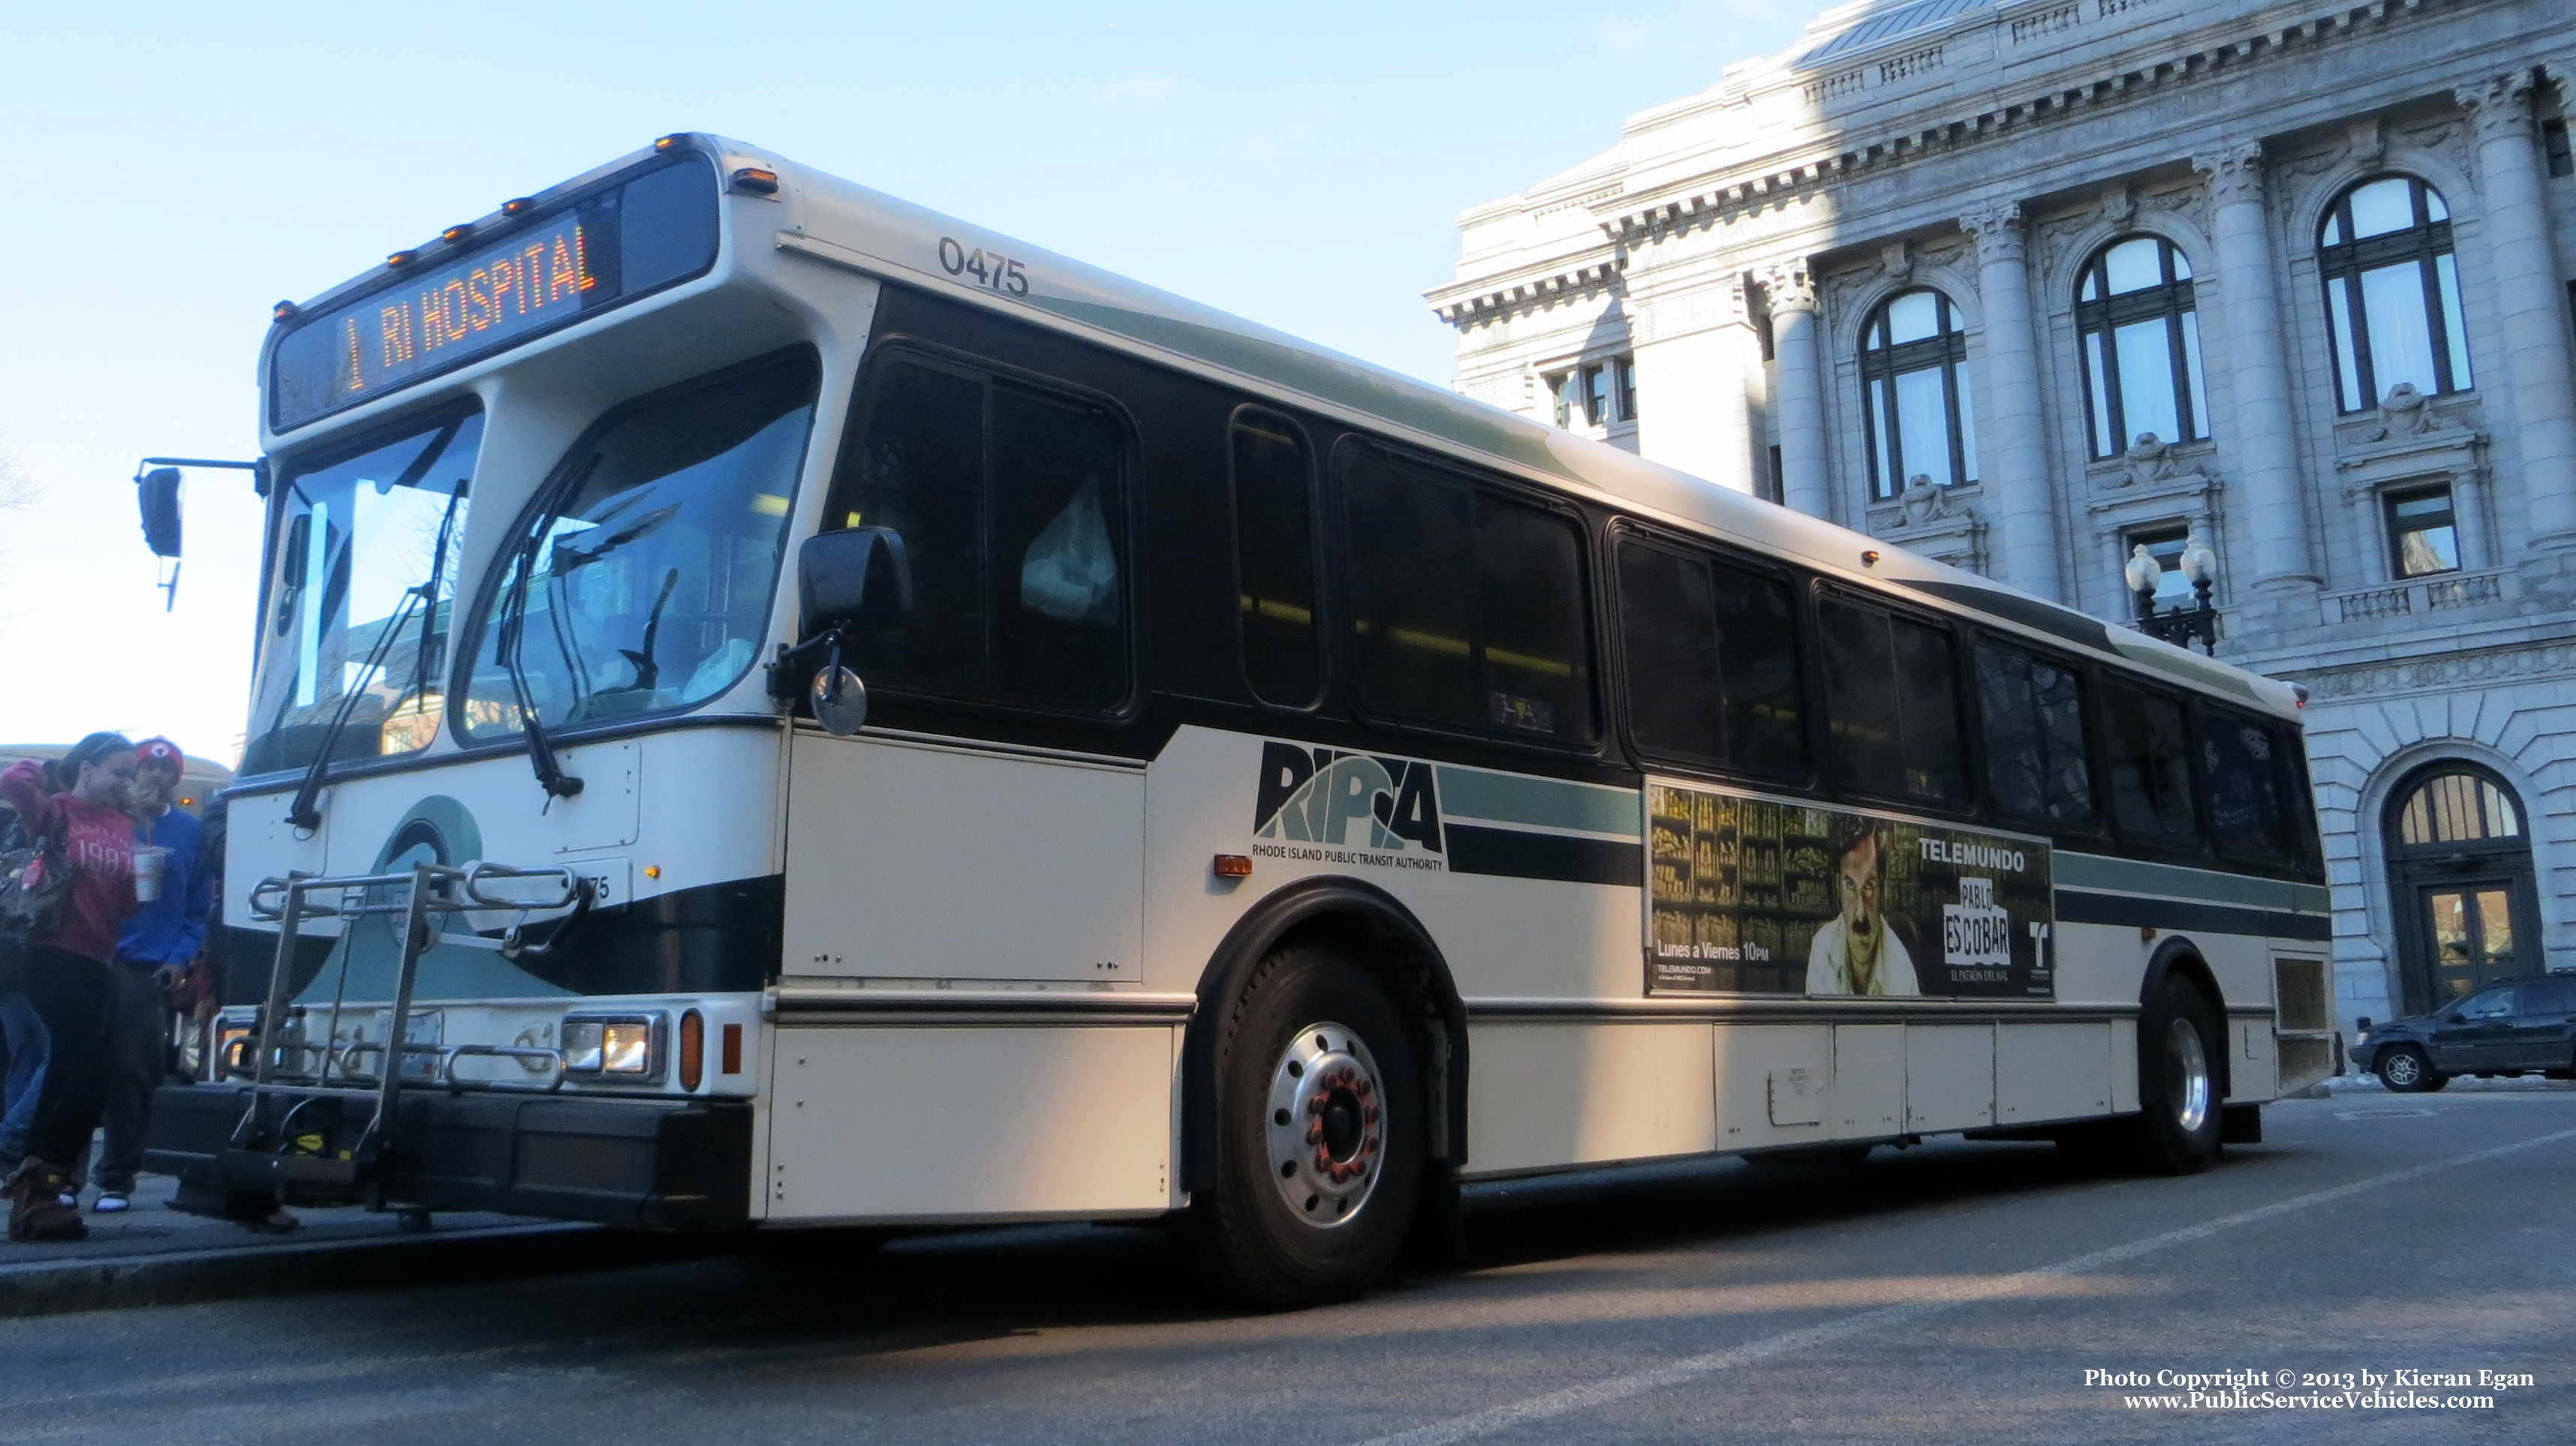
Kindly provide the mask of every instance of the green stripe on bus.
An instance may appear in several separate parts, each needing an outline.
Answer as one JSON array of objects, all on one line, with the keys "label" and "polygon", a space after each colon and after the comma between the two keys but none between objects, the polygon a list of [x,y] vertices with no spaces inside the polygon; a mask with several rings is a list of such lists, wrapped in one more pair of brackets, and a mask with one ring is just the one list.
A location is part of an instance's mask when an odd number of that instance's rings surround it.
[{"label": "green stripe on bus", "polygon": [[1436,770],[1439,805],[1444,816],[1618,835],[1627,838],[1643,837],[1642,802],[1638,791],[1440,765]]},{"label": "green stripe on bus", "polygon": [[2052,852],[2053,883],[2060,888],[2114,890],[2302,913],[2328,912],[2330,893],[2321,886],[2058,850]]}]

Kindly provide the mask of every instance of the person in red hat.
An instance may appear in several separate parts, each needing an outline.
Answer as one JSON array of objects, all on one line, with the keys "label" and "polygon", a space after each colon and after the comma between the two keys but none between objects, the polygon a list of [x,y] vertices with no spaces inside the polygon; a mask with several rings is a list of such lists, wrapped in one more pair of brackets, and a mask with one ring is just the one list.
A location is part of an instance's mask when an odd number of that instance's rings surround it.
[{"label": "person in red hat", "polygon": [[93,1178],[99,1190],[91,1209],[106,1214],[129,1209],[145,1147],[153,1096],[167,1076],[172,1010],[168,1001],[203,948],[213,907],[212,870],[203,856],[200,820],[175,805],[186,756],[171,740],[155,737],[136,746],[137,770],[126,803],[136,822],[138,847],[160,849],[157,896],[140,904],[118,940],[113,968],[116,993],[110,1016],[103,1140]]}]

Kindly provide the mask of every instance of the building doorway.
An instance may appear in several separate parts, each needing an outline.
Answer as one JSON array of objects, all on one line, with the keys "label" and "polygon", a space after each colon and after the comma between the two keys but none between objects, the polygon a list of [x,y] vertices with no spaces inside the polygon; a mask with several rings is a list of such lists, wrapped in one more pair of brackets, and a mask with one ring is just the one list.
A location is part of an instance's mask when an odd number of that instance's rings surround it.
[{"label": "building doorway", "polygon": [[2501,778],[2473,764],[2447,760],[2416,771],[2396,789],[2384,822],[2390,888],[2397,922],[2403,1009],[2410,1014],[2428,1012],[2489,984],[2543,972],[2533,861],[2518,798]]}]

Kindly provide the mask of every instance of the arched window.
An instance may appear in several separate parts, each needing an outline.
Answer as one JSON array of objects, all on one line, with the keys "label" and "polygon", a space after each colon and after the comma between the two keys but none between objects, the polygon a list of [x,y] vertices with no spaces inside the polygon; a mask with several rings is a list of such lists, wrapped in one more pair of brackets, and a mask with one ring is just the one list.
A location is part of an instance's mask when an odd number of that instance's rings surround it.
[{"label": "arched window", "polygon": [[2535,875],[2521,807],[2508,784],[2480,767],[2457,761],[2432,764],[2405,779],[2392,796],[2384,821],[2390,887],[2399,929],[2402,982],[2407,1012],[2425,1011],[2499,981],[2540,972]]},{"label": "arched window", "polygon": [[1926,289],[1899,293],[1876,308],[1864,329],[1860,362],[1866,401],[1864,413],[1874,499],[1894,498],[1918,474],[1941,486],[1978,480],[1965,336],[1952,303],[1939,292]]},{"label": "arched window", "polygon": [[2197,441],[2209,435],[2192,273],[2183,253],[2161,238],[2137,235],[2110,243],[2085,266],[2079,283],[2076,314],[2083,347],[2093,455],[2098,458],[2117,456],[2140,434],[2151,433],[2164,442]]},{"label": "arched window", "polygon": [[2355,412],[2378,406],[2395,386],[2408,383],[2426,396],[2466,390],[2473,386],[2448,212],[2440,193],[2413,177],[2388,176],[2361,183],[2339,197],[2321,225],[2319,251],[2341,412]]}]

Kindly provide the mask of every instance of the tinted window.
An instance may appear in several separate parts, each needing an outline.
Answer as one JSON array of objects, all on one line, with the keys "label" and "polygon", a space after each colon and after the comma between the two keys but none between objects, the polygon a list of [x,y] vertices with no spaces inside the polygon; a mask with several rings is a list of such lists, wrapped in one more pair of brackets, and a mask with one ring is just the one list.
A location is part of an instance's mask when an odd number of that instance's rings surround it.
[{"label": "tinted window", "polygon": [[1744,771],[1778,777],[1800,777],[1810,771],[1792,588],[1784,581],[1719,565],[1712,569],[1721,638],[1721,678],[1726,701],[1726,726],[1735,765]]},{"label": "tinted window", "polygon": [[1240,640],[1247,679],[1258,698],[1294,708],[1313,702],[1319,687],[1309,463],[1302,445],[1286,421],[1259,412],[1240,415],[1232,428],[1232,462],[1237,538]]},{"label": "tinted window", "polygon": [[1658,547],[1623,541],[1617,550],[1626,690],[1634,735],[1640,745],[1657,753],[1722,762],[1727,756],[1720,685],[1717,619],[1707,563]]},{"label": "tinted window", "polygon": [[482,740],[519,732],[521,705],[510,672],[523,675],[529,700],[548,727],[562,727],[701,703],[728,688],[753,666],[763,636],[819,381],[815,360],[803,356],[621,408],[574,448],[511,548],[489,626],[479,638],[465,712],[466,734]]},{"label": "tinted window", "polygon": [[1836,778],[1847,787],[1878,794],[1953,801],[1964,797],[1952,642],[1944,632],[1844,598],[1826,597],[1819,607],[1829,722]]},{"label": "tinted window", "polygon": [[2519,989],[2515,986],[2507,986],[2478,994],[2461,1003],[2457,1012],[2471,1020],[2499,1019],[2516,1013],[2516,1000]]},{"label": "tinted window", "polygon": [[2576,979],[2547,978],[2526,981],[2519,986],[2522,992],[2521,1013],[2527,1016],[2555,1016],[2576,1012]]},{"label": "tinted window", "polygon": [[1343,478],[1350,546],[1350,604],[1354,669],[1362,699],[1376,711],[1509,735],[1583,741],[1593,736],[1593,718],[1578,528],[1567,518],[1471,491],[1461,483],[1363,453],[1352,457]]},{"label": "tinted window", "polygon": [[1978,697],[1989,780],[1996,808],[2007,818],[2056,827],[2088,827],[2095,818],[2080,679],[2073,670],[2012,648],[1983,644],[1976,650]]},{"label": "tinted window", "polygon": [[2202,725],[2202,762],[2208,785],[2211,831],[2222,852],[2249,860],[2277,860],[2287,855],[2289,839],[2283,787],[2280,737],[2270,725],[2214,711],[2205,714]]},{"label": "tinted window", "polygon": [[2197,838],[2197,819],[2191,786],[2187,737],[2182,706],[2172,699],[2116,683],[2104,685],[2103,696],[2115,821],[2124,834],[2144,840],[2188,844]]},{"label": "tinted window", "polygon": [[1124,450],[1119,427],[1097,407],[1009,385],[969,371],[904,359],[880,364],[864,411],[865,423],[845,450],[828,519],[834,527],[883,526],[902,535],[913,574],[916,614],[906,629],[862,641],[856,650],[861,670],[933,688],[1087,709],[1113,708],[1127,693]]},{"label": "tinted window", "polygon": [[1619,548],[1626,682],[1637,742],[1653,752],[1731,765],[1742,770],[1776,776],[1804,774],[1807,763],[1798,692],[1795,630],[1787,584],[1650,544],[1624,540]]}]

